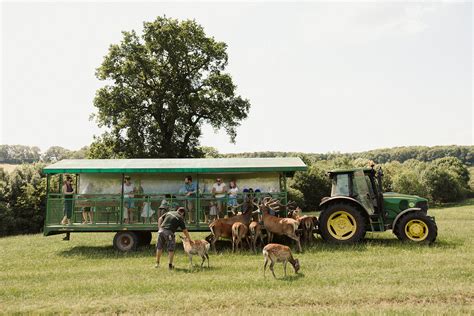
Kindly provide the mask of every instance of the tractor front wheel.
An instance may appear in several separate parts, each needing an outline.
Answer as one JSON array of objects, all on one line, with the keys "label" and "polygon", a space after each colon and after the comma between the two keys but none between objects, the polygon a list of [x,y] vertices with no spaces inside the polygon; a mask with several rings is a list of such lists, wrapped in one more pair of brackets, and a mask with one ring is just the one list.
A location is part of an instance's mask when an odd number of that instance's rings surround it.
[{"label": "tractor front wheel", "polygon": [[437,236],[437,225],[431,218],[420,212],[415,212],[404,215],[396,225],[394,232],[398,239],[402,241],[407,241],[432,244],[430,243],[434,242]]},{"label": "tractor front wheel", "polygon": [[343,203],[338,203],[331,205],[325,210],[321,214],[319,218],[319,228],[322,238],[328,242],[340,244],[348,244],[360,241],[365,236],[365,220],[361,213],[352,205]]}]

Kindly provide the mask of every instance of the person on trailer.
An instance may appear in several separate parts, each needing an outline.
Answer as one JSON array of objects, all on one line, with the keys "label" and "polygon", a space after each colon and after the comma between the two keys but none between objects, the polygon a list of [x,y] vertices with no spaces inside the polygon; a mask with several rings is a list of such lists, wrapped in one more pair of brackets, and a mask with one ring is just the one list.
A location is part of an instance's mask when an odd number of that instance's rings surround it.
[{"label": "person on trailer", "polygon": [[134,202],[133,199],[135,190],[136,190],[134,186],[131,181],[131,177],[127,176],[123,179],[125,180],[123,188],[124,196],[125,199],[124,204],[124,211],[123,213],[124,223],[131,223],[133,219],[132,217],[133,215]]},{"label": "person on trailer", "polygon": [[175,237],[175,233],[180,227],[186,237],[193,243],[185,224],[185,207],[179,207],[177,211],[169,211],[159,218],[158,223],[158,237],[156,249],[156,263],[155,267],[158,268],[160,263],[160,259],[162,255],[163,249],[166,247],[168,251],[169,259],[169,269],[171,270],[174,268],[173,263],[174,253],[176,244]]},{"label": "person on trailer", "polygon": [[236,212],[234,208],[238,206],[237,198],[239,190],[239,189],[236,184],[236,182],[237,181],[233,180],[229,182],[228,199],[228,207],[229,207],[231,212],[235,214]]},{"label": "person on trailer", "polygon": [[194,213],[194,202],[193,200],[195,196],[196,192],[196,185],[194,184],[191,176],[186,176],[184,181],[184,185],[182,189],[182,190],[186,197],[185,204],[186,211],[188,212],[188,223],[192,224],[195,220]]},{"label": "person on trailer", "polygon": [[[91,206],[85,206],[87,207],[82,207],[82,217],[83,219],[82,224],[86,224],[88,223],[93,224],[93,212],[95,212],[95,207]],[[81,194],[85,195],[89,195],[95,191],[94,183],[90,182],[89,182],[86,187],[81,193]],[[93,203],[93,199],[91,202]]]},{"label": "person on trailer", "polygon": [[62,188],[62,192],[64,195],[64,216],[61,222],[62,225],[71,224],[70,220],[72,216],[73,204],[73,199],[74,189],[72,185],[73,181],[71,177],[71,176],[68,175],[65,180]]},{"label": "person on trailer", "polygon": [[216,183],[213,184],[212,189],[212,193],[216,199],[216,201],[218,212],[218,218],[222,218],[223,217],[223,213],[224,205],[226,194],[227,189],[225,184],[220,177],[216,179]]}]

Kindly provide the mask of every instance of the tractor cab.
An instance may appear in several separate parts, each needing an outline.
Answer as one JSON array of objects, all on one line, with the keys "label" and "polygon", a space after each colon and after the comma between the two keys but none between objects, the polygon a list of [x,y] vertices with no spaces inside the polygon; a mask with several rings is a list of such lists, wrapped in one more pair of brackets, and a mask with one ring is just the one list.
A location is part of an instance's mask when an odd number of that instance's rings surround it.
[{"label": "tractor cab", "polygon": [[381,168],[378,173],[372,168],[361,169],[335,170],[328,173],[332,181],[331,198],[336,197],[347,197],[355,200],[361,204],[367,211],[370,215],[375,214],[383,214],[383,203],[382,180],[382,173]]}]

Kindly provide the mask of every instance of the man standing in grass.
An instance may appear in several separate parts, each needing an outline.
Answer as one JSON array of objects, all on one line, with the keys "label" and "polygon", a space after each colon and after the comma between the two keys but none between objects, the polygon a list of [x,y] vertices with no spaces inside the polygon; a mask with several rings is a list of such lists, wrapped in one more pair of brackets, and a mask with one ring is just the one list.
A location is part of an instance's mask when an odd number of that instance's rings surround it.
[{"label": "man standing in grass", "polygon": [[175,233],[179,227],[181,228],[185,236],[192,242],[193,242],[185,225],[184,217],[185,215],[185,208],[181,207],[176,211],[170,211],[161,216],[158,221],[158,225],[159,229],[158,234],[156,257],[156,263],[155,267],[158,268],[159,266],[160,260],[164,247],[167,246],[169,257],[169,268],[171,271],[174,267],[173,264],[174,252],[176,244],[175,237]]}]

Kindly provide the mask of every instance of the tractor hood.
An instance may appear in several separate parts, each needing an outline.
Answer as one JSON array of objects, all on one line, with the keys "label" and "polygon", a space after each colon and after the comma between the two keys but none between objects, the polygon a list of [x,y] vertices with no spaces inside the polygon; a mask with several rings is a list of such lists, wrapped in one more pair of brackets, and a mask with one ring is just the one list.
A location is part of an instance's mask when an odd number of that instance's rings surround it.
[{"label": "tractor hood", "polygon": [[382,194],[385,200],[385,198],[398,199],[417,200],[418,201],[427,201],[427,199],[420,197],[416,195],[412,195],[404,194],[393,192],[386,192]]}]

